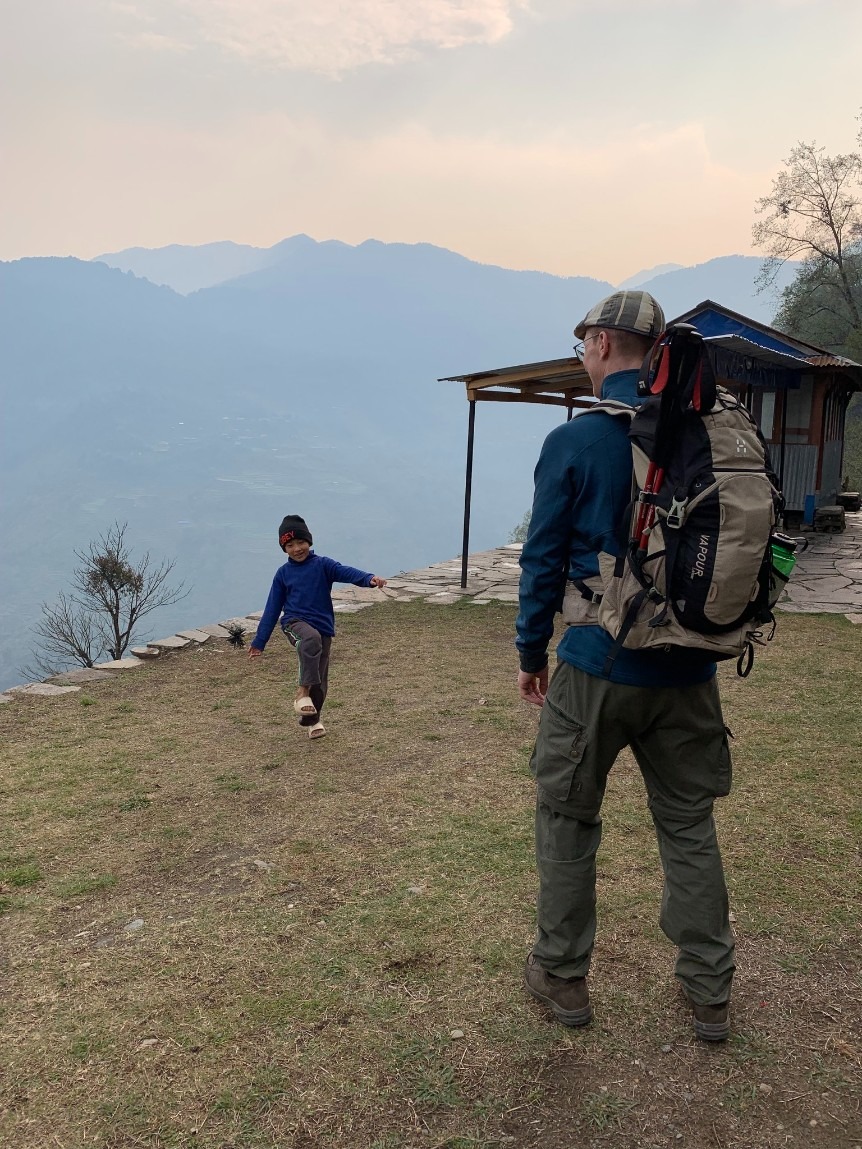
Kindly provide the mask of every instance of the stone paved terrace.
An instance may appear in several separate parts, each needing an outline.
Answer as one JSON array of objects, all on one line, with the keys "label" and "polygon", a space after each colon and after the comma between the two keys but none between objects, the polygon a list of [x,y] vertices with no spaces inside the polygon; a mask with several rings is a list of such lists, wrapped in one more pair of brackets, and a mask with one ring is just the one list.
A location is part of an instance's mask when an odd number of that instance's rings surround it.
[{"label": "stone paved terrace", "polygon": [[[518,592],[520,544],[510,544],[488,551],[469,555],[467,587],[460,588],[461,562],[458,558],[392,577],[384,590],[338,585],[332,590],[336,613],[353,613],[385,600],[410,601],[420,598],[431,604],[451,604],[464,597],[477,607],[494,600],[516,604]],[[862,624],[862,512],[847,514],[845,532],[836,534],[808,533],[809,547],[801,556],[778,608],[784,611],[807,613],[843,613],[854,624]],[[261,611],[182,631],[134,648],[126,658],[91,669],[73,670],[44,682],[13,687],[0,695],[0,704],[9,702],[19,693],[58,696],[81,689],[82,684],[139,668],[144,662],[169,651],[208,641],[213,637],[228,638],[230,625],[240,626],[247,639],[255,632]]]},{"label": "stone paved terrace", "polygon": [[782,610],[809,613],[842,613],[855,623],[862,623],[862,512],[846,513],[846,528],[843,533],[829,534],[811,532],[804,535],[809,541],[809,548],[800,555],[787,589],[779,605]]}]

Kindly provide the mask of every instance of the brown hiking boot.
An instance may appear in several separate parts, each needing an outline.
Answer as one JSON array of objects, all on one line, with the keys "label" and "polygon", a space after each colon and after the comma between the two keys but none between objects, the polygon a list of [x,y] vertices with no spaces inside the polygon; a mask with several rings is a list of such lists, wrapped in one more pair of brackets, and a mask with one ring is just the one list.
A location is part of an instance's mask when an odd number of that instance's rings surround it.
[{"label": "brown hiking boot", "polygon": [[588,1024],[592,1019],[593,1013],[585,977],[575,978],[560,978],[545,970],[531,952],[526,961],[524,979],[526,989],[537,1000],[550,1007],[554,1014],[561,1023],[570,1027],[579,1027]]},{"label": "brown hiking boot", "polygon": [[729,1009],[729,1002],[707,1005],[697,1005],[689,999],[689,1003],[693,1010],[693,1026],[696,1037],[701,1040],[711,1042],[718,1042],[726,1040],[730,1032]]}]

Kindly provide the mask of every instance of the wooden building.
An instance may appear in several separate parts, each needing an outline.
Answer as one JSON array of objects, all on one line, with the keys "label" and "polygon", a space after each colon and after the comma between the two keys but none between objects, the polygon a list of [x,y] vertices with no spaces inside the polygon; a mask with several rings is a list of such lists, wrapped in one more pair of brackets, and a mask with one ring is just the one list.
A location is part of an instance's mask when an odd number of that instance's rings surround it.
[{"label": "wooden building", "polygon": [[767,439],[785,498],[787,517],[798,520],[818,506],[834,504],[842,486],[845,416],[852,393],[862,390],[862,364],[793,338],[707,299],[676,319],[696,326],[708,342],[719,382],[741,395]]}]

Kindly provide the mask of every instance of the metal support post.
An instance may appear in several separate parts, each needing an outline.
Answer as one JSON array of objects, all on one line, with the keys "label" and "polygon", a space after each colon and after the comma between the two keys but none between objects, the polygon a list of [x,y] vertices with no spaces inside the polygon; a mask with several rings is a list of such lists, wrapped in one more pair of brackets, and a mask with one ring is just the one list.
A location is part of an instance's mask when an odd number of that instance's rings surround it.
[{"label": "metal support post", "polygon": [[788,390],[786,386],[783,391],[782,400],[782,405],[780,447],[780,462],[778,475],[779,481],[779,486],[783,491],[785,468],[786,434],[788,403]]},{"label": "metal support post", "polygon": [[463,529],[462,556],[461,587],[466,589],[469,546],[469,536],[471,505],[472,477],[476,400],[469,400],[468,432],[466,466],[465,495],[464,525]]}]

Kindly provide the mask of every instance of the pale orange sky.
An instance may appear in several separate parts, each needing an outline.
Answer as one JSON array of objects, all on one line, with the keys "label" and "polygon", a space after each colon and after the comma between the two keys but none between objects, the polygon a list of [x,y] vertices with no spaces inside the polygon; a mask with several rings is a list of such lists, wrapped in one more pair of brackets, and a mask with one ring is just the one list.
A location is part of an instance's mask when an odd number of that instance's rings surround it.
[{"label": "pale orange sky", "polygon": [[89,256],[126,247],[233,240],[265,247],[299,231],[324,239],[432,242],[484,262],[616,280],[664,261],[691,265],[722,254],[749,253],[754,208],[797,139],[816,140],[834,152],[854,149],[862,93],[857,56],[862,37],[862,3],[853,0],[562,0],[186,0],[2,0],[4,36],[0,52],[0,259],[46,254]]}]

